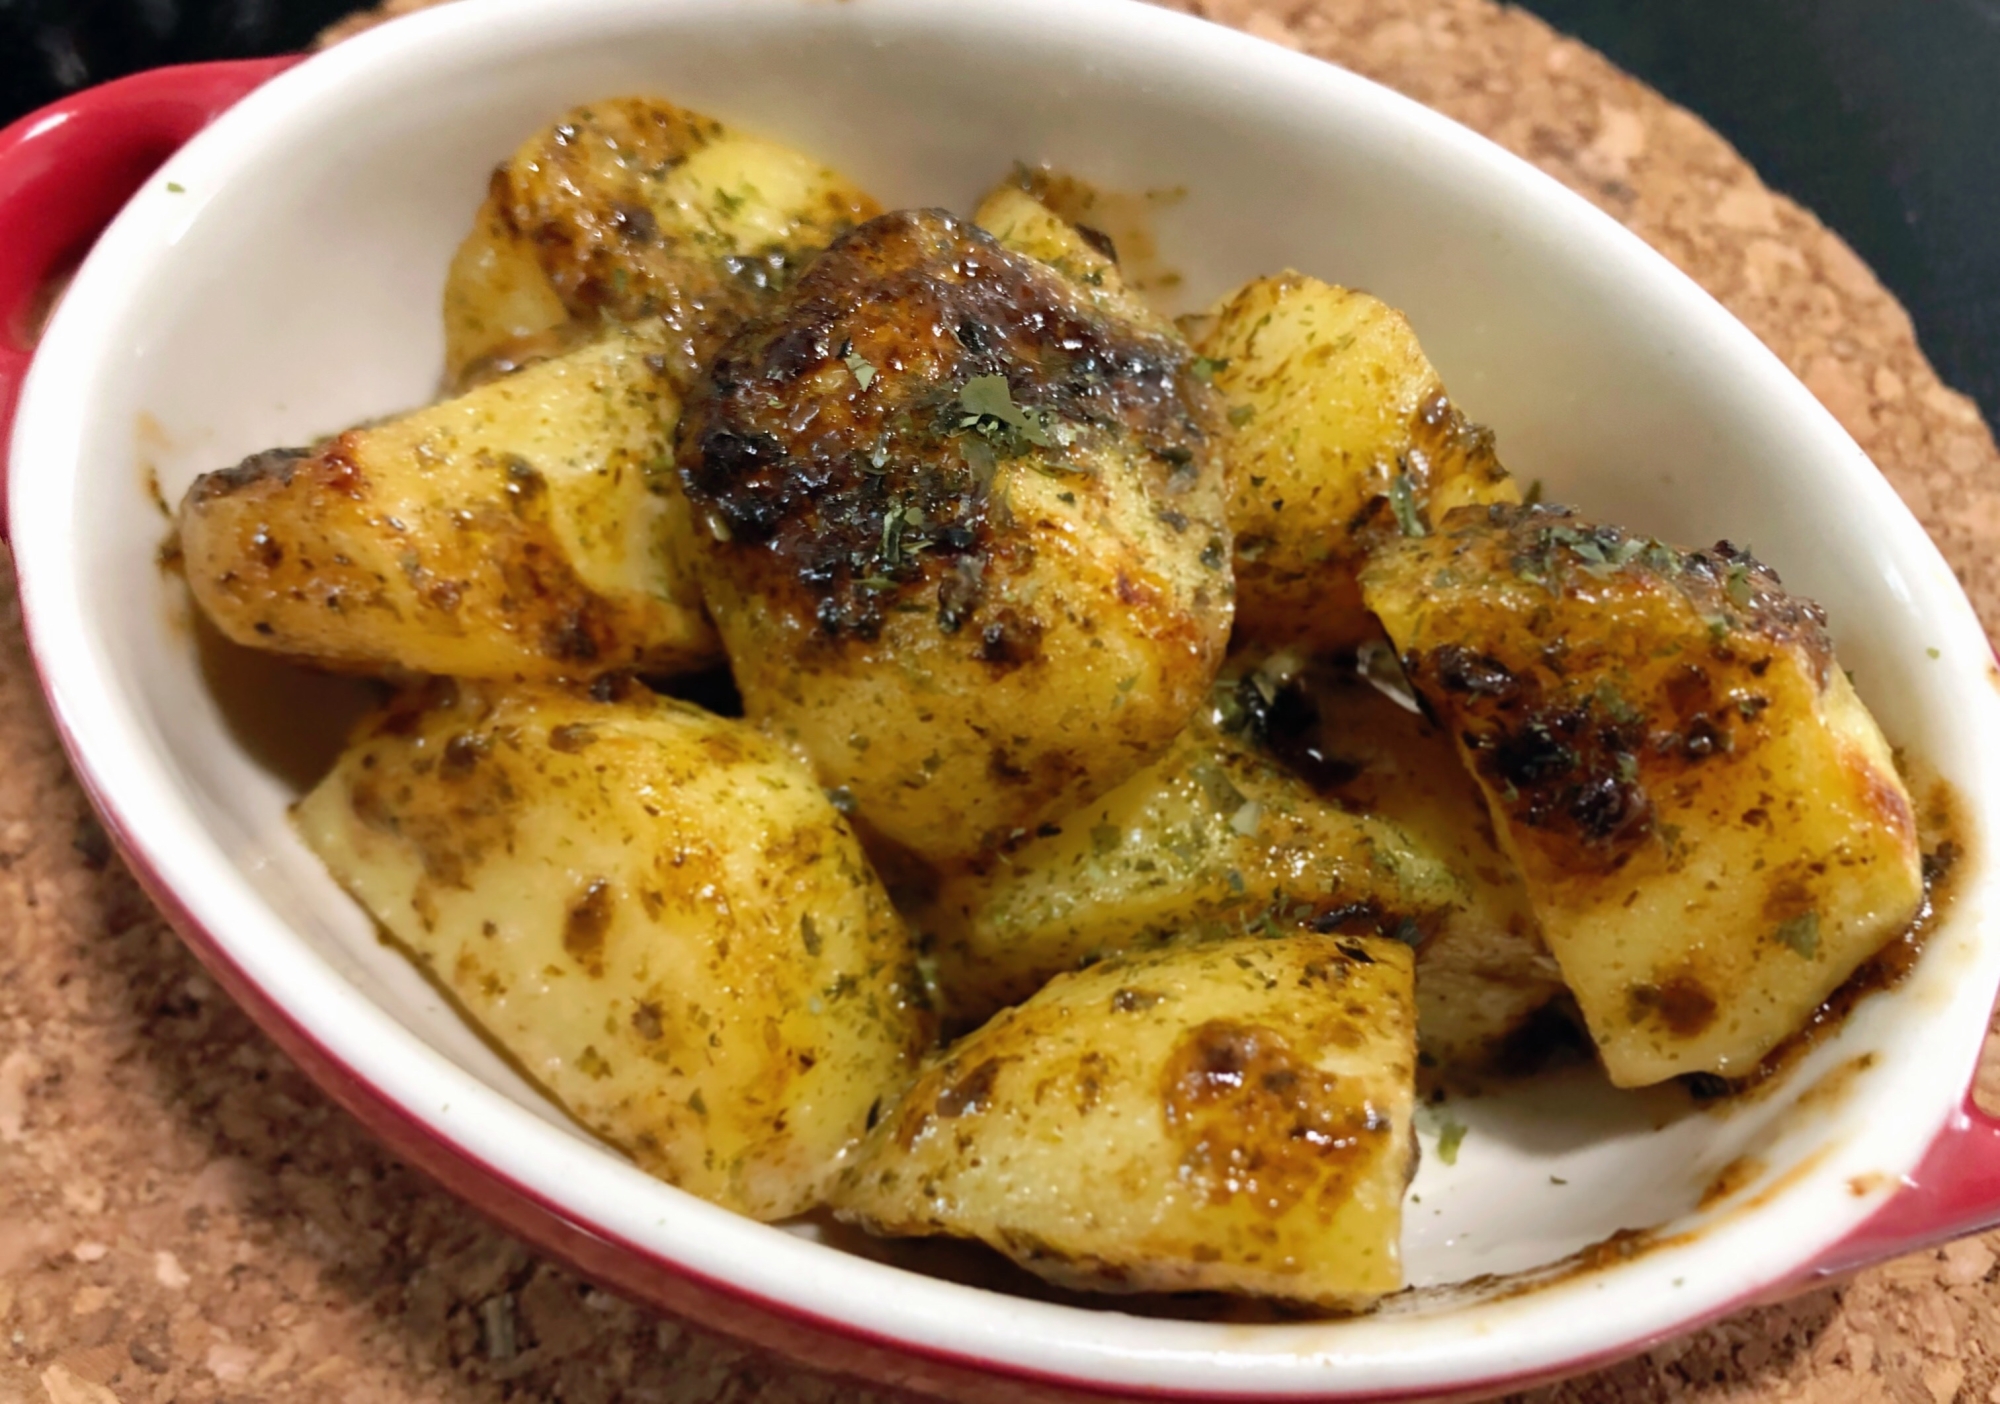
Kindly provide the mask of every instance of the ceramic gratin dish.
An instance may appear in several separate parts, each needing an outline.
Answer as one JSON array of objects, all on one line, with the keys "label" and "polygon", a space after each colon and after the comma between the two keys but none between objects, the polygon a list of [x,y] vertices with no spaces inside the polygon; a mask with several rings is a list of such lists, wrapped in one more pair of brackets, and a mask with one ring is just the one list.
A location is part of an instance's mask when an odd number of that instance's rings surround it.
[{"label": "ceramic gratin dish", "polygon": [[[2000,833],[2000,694],[1988,642],[1944,561],[1855,443],[1742,325],[1611,219],[1482,138],[1355,75],[1241,35],[1136,4],[1033,0],[469,0],[392,24],[307,61],[165,70],[89,93],[0,133],[0,397],[20,396],[8,456],[11,539],[34,657],[74,765],[134,870],[217,977],[326,1088],[397,1150],[527,1239],[621,1290],[828,1369],[966,1398],[1184,1395],[1260,1399],[1476,1394],[1601,1363],[1765,1295],[2000,1219],[2000,1134],[1965,1099],[2000,974],[1994,836]],[[1956,898],[1905,983],[1873,997],[1762,1096],[1698,1107],[1683,1093],[1620,1097],[1581,1072],[1452,1104],[1467,1133],[1454,1165],[1427,1153],[1407,1215],[1409,1292],[1364,1318],[1261,1324],[1171,1320],[1005,1295],[720,1210],[648,1177],[579,1132],[490,1052],[333,883],[285,822],[295,789],[239,736],[199,669],[178,582],[155,564],[164,524],[146,475],[174,502],[197,473],[428,399],[440,384],[442,274],[499,158],[567,105],[626,92],[653,92],[820,157],[893,206],[969,204],[1012,161],[1048,162],[1114,191],[1161,191],[1155,234],[1191,308],[1248,277],[1294,265],[1403,307],[1467,413],[1495,427],[1509,468],[1587,513],[1686,544],[1743,541],[1829,610],[1843,661],[1893,742],[1952,781],[1963,810]],[[71,283],[21,381],[31,290],[130,195]]]}]

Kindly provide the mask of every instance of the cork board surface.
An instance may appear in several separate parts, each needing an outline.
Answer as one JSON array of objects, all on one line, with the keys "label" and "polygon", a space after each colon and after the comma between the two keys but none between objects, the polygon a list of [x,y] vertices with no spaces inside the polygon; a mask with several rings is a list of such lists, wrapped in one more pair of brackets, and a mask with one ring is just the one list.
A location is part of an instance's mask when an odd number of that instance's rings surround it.
[{"label": "cork board surface", "polygon": [[[790,1404],[875,1398],[630,1305],[531,1255],[383,1152],[309,1084],[207,980],[124,873],[65,766],[24,655],[10,569],[0,569],[0,1404],[296,1400],[305,1403],[532,1400]],[[1470,124],[1577,189],[1657,246],[1759,333],[1852,432],[1939,541],[1989,625],[2000,627],[2000,453],[1969,402],[1940,384],[1915,343],[1907,317],[1854,254],[1806,212],[1767,190],[1731,148],[1696,119],[1528,15],[1481,0],[1193,0],[1197,13],[1354,68]],[[1903,1260],[1785,1304],[1749,1311],[1628,1363],[1539,1393],[1542,1400],[1892,1400],[1923,1404],[2000,1404],[2000,1233]],[[1990,1040],[1987,1077],[2000,1086],[2000,1058]]]}]

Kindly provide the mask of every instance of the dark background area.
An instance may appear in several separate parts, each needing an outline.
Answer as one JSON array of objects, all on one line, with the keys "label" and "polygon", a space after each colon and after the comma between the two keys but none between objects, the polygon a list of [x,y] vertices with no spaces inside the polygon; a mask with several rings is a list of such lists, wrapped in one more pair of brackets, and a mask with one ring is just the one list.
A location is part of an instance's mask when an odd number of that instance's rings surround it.
[{"label": "dark background area", "polygon": [[[1740,149],[1769,183],[1811,208],[1857,250],[1912,313],[1922,345],[1948,383],[1975,396],[1990,425],[2000,426],[2000,0],[1529,0],[1525,7],[1584,41],[1707,120]],[[0,122],[77,88],[155,64],[275,53],[302,47],[318,30],[355,7],[351,0],[0,0]]]}]

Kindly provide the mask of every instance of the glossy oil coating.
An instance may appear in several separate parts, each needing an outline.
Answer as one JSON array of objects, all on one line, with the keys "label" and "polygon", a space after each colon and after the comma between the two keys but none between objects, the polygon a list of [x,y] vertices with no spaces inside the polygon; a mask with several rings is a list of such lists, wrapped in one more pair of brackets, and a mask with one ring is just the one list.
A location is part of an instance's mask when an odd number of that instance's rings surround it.
[{"label": "glossy oil coating", "polygon": [[679,436],[679,465],[708,565],[703,585],[751,714],[808,754],[825,783],[848,790],[867,825],[928,858],[963,857],[1061,814],[1121,781],[1169,743],[1205,695],[1230,627],[1231,590],[1212,397],[1179,337],[1107,316],[1051,267],[1003,249],[986,233],[938,211],[887,214],[835,242],[770,314],[753,322],[726,347],[689,401]]},{"label": "glossy oil coating", "polygon": [[1409,680],[1457,741],[1484,789],[1503,841],[1518,863],[1538,918],[1614,1081],[1636,1086],[1688,1071],[1743,1075],[1859,965],[1905,926],[1922,897],[1915,813],[1880,732],[1835,663],[1820,607],[1785,591],[1774,572],[1726,542],[1709,551],[1682,551],[1615,527],[1590,525],[1565,508],[1494,506],[1453,511],[1433,534],[1408,534],[1377,553],[1361,576],[1364,593],[1399,648]]}]

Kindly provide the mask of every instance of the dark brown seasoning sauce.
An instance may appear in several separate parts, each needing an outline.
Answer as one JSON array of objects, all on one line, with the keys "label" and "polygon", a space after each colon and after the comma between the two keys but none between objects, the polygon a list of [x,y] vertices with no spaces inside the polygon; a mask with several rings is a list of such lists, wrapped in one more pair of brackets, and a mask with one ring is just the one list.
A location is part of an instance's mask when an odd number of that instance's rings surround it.
[{"label": "dark brown seasoning sauce", "polygon": [[1754,1071],[1734,1080],[1700,1074],[1683,1080],[1699,1099],[1756,1093],[1768,1087],[1818,1045],[1841,1028],[1857,1006],[1870,995],[1898,988],[1915,966],[1931,933],[1948,915],[1956,894],[1967,877],[1964,842],[1965,809],[1955,790],[1944,780],[1931,779],[1909,787],[1924,790],[1924,800],[1919,806],[1919,827],[1923,842],[1924,899],[1906,929],[1861,965],[1813,1014],[1801,1028],[1767,1054]]},{"label": "dark brown seasoning sauce", "polygon": [[755,588],[813,621],[826,638],[874,638],[892,607],[921,606],[947,635],[966,629],[980,655],[1000,671],[1018,667],[1036,651],[1039,629],[1033,620],[978,616],[989,572],[1027,569],[993,515],[1009,509],[991,490],[999,465],[1023,458],[1044,474],[1089,479],[1094,449],[1140,453],[1156,500],[1212,476],[1207,428],[1215,410],[1213,392],[1193,375],[1185,343],[1105,317],[1054,269],[1003,248],[983,231],[940,211],[904,211],[877,217],[834,242],[769,313],[752,321],[728,343],[689,398],[676,438],[681,479],[716,549],[755,573]]},{"label": "dark brown seasoning sauce", "polygon": [[1326,1206],[1338,1204],[1388,1145],[1391,1122],[1371,1107],[1352,1105],[1333,1076],[1297,1056],[1274,1029],[1212,1019],[1182,1034],[1162,1073],[1162,1102],[1166,1125],[1181,1145],[1183,1179],[1215,1205],[1242,1199],[1273,1217],[1287,1212],[1309,1196]]},{"label": "dark brown seasoning sauce", "polygon": [[1693,1240],[1693,1233],[1667,1235],[1653,1229],[1621,1229],[1552,1263],[1512,1274],[1482,1274],[1433,1288],[1408,1288],[1384,1301],[1390,1304],[1472,1299],[1484,1302],[1504,1301],[1553,1288],[1583,1277],[1624,1265],[1660,1249],[1682,1245]]}]

